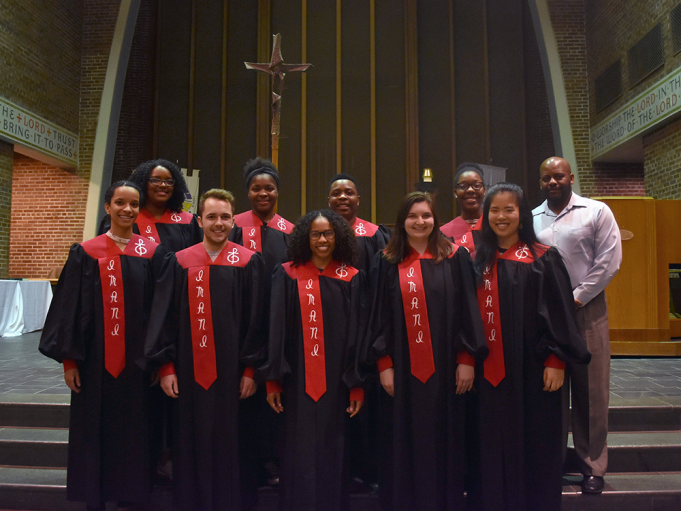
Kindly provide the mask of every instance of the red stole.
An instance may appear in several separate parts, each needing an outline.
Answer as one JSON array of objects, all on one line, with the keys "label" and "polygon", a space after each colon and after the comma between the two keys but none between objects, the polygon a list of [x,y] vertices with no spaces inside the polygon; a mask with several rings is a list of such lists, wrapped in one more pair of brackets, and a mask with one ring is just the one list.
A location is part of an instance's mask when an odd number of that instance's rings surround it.
[{"label": "red stole", "polygon": [[378,229],[378,226],[370,222],[356,218],[354,224],[353,222],[352,228],[354,232],[356,237],[369,237],[374,236]]},{"label": "red stole", "polygon": [[454,240],[458,245],[462,246],[467,249],[469,253],[474,254],[476,250],[475,243],[473,235],[473,231],[482,231],[482,218],[480,218],[476,224],[467,232],[462,236],[460,240]]},{"label": "red stole", "polygon": [[422,256],[413,249],[411,255],[398,265],[399,277],[409,347],[411,370],[412,374],[425,384],[435,370],[430,329],[424,285],[421,270],[420,259],[433,257],[427,250]]},{"label": "red stole", "polygon": [[333,259],[321,273],[311,260],[304,265],[292,266],[290,262],[282,265],[289,277],[297,281],[301,315],[305,369],[305,380],[306,392],[316,403],[326,391],[326,381],[323,314],[319,280],[320,276],[342,280],[348,282],[359,272],[355,269]]},{"label": "red stole", "polygon": [[245,267],[254,253],[230,241],[220,253],[215,261],[211,260],[202,243],[197,244],[176,254],[177,261],[184,268],[188,270],[188,293],[189,311],[192,340],[192,350],[195,381],[207,391],[217,378],[217,374],[210,285],[210,274],[211,266],[221,265],[226,266]]},{"label": "red stole", "polygon": [[[484,363],[484,376],[489,383],[496,387],[505,378],[505,370],[498,288],[498,272],[497,263],[498,259],[527,263],[531,263],[535,260],[526,244],[519,240],[502,254],[497,253],[497,257],[491,265],[487,265],[483,273],[483,285],[477,291],[479,307],[481,312],[489,354]],[[541,245],[534,245],[538,257],[541,257],[547,248]]]},{"label": "red stole", "polygon": [[139,214],[136,220],[140,235],[156,243],[161,243],[160,237],[156,225],[157,223],[166,224],[190,224],[194,215],[183,211],[178,214],[167,209],[161,218],[157,220],[147,209],[140,209]]},{"label": "red stole", "polygon": [[82,246],[86,253],[98,261],[102,296],[104,328],[104,364],[107,371],[116,379],[126,366],[125,343],[125,303],[123,279],[120,255],[147,258],[151,258],[156,248],[157,244],[134,234],[126,247],[123,251],[105,234],[83,243]]},{"label": "red stole", "polygon": [[[235,216],[235,224],[242,229],[243,246],[253,251],[262,253],[261,227],[266,224],[251,211],[248,211]],[[289,222],[276,213],[273,218],[266,225],[275,230],[287,233],[291,233],[293,229],[294,225]]]}]

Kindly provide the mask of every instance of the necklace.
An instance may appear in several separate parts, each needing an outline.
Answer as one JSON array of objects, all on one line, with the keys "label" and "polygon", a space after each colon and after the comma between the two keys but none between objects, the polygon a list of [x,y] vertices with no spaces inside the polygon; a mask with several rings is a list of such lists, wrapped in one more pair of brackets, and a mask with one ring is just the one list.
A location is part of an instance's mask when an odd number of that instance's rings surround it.
[{"label": "necklace", "polygon": [[113,234],[110,229],[109,231],[105,234],[115,242],[127,245],[131,240],[131,238],[123,238]]}]

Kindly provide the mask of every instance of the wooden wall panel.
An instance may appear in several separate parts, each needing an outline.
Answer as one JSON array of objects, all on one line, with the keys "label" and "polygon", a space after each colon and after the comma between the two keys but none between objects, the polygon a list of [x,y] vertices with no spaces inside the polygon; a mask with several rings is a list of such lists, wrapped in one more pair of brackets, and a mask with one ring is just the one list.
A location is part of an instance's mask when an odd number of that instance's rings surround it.
[{"label": "wooden wall panel", "polygon": [[159,12],[159,43],[161,47],[159,62],[159,74],[157,86],[159,92],[158,156],[177,163],[182,167],[187,166],[187,135],[189,96],[191,19],[191,2],[184,2],[161,0]]},{"label": "wooden wall panel", "polygon": [[418,59],[419,69],[419,150],[420,170],[427,167],[432,169],[437,187],[437,209],[441,223],[447,223],[453,216],[452,195],[453,166],[451,150],[451,115],[450,59],[451,51],[449,37],[449,0],[433,0],[418,3],[418,23],[419,45]]},{"label": "wooden wall panel", "polygon": [[377,124],[376,128],[377,180],[377,222],[394,224],[398,204],[407,191],[404,178],[406,157],[405,148],[406,133],[405,124],[405,90],[404,69],[405,65],[404,44],[404,15],[401,3],[393,0],[376,0],[376,112]]},{"label": "wooden wall panel", "polygon": [[[279,165],[281,181],[278,213],[294,223],[300,216],[301,178],[301,94],[302,72],[293,72],[286,75],[281,114],[281,122],[279,142]],[[302,7],[300,1],[272,1],[272,34],[280,33],[282,37],[282,55],[286,63],[302,63]],[[309,69],[307,73],[315,74],[315,67]]]},{"label": "wooden wall panel", "polygon": [[[509,167],[509,179],[535,188],[537,168],[527,168],[528,154],[535,160],[540,151],[530,142],[546,136],[544,124],[525,119],[532,113],[532,119],[548,117],[548,104],[536,95],[539,53],[531,46],[534,34],[527,34],[528,18],[523,0],[328,0],[323,2],[280,0],[198,2],[159,0],[156,131],[159,155],[187,166],[191,145],[194,167],[202,169],[201,190],[220,185],[223,164],[225,186],[236,194],[239,211],[249,208],[241,177],[244,163],[256,155],[258,144],[257,126],[270,128],[269,110],[258,113],[257,71],[246,70],[243,61],[268,61],[273,33],[282,33],[282,53],[287,63],[309,62],[314,65],[306,74],[288,73],[283,97],[279,160],[282,177],[279,213],[295,221],[302,211],[326,206],[328,179],[339,170],[353,173],[359,181],[362,200],[359,215],[384,223],[393,223],[398,202],[412,188],[422,167],[433,168],[438,189],[438,210],[443,221],[450,219],[455,209],[452,180],[456,163],[469,160]],[[192,3],[196,4],[194,94],[189,93]],[[268,55],[258,54],[258,40],[268,40]],[[525,92],[530,79],[532,103],[526,107]],[[227,33],[223,35],[223,6],[227,6]],[[188,116],[191,99],[193,103],[192,125]]]},{"label": "wooden wall panel", "polygon": [[523,40],[522,35],[523,27],[522,8],[523,0],[487,0],[487,23],[489,66],[490,140],[492,165],[508,168],[506,179],[522,186],[524,175],[524,154],[525,142],[524,103]]},{"label": "wooden wall panel", "polygon": [[485,49],[486,45],[484,28],[485,20],[484,3],[477,0],[454,0],[455,45],[456,117],[457,163],[471,161],[488,164],[486,127],[487,123],[485,104],[487,100],[485,84],[487,79],[485,67]]},{"label": "wooden wall panel", "polygon": [[220,186],[220,169],[221,144],[220,133],[222,86],[222,35],[223,7],[222,2],[197,2],[197,21],[196,42],[194,98],[194,141],[193,167],[201,170],[200,179],[200,186],[203,191]]},{"label": "wooden wall panel", "polygon": [[243,183],[242,170],[246,162],[256,156],[256,71],[245,69],[244,61],[257,61],[257,2],[241,2],[230,0],[228,4],[228,39],[227,74],[228,78],[227,93],[227,149],[225,187],[233,192],[237,200],[237,212],[250,209]]},{"label": "wooden wall panel", "polygon": [[371,219],[371,84],[369,10],[370,6],[368,0],[342,0],[341,76],[342,136],[341,170],[350,173],[358,180],[361,199],[358,215],[366,219]]},{"label": "wooden wall panel", "polygon": [[307,95],[307,210],[318,209],[326,204],[326,189],[327,177],[336,172],[336,6],[336,2],[330,0],[322,2],[307,2],[308,30],[308,59],[315,67],[308,71]]}]

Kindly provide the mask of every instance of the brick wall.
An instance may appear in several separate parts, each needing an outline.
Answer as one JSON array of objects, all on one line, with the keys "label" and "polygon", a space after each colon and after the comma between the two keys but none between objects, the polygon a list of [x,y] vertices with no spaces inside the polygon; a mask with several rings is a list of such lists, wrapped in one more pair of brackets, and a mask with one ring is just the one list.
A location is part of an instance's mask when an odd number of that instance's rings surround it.
[{"label": "brick wall", "polygon": [[0,140],[0,278],[8,278],[10,238],[11,195],[12,179],[13,155],[13,145]]},{"label": "brick wall", "polygon": [[[681,65],[681,54],[673,55],[670,30],[669,13],[679,2],[679,0],[658,0],[654,2],[643,0],[610,0],[602,1],[588,0],[585,6],[587,33],[588,72],[591,86],[594,79],[618,58],[622,59],[622,97],[600,112],[595,112],[595,101],[591,87],[591,108],[594,125],[618,109],[631,99]],[[658,22],[662,22],[665,51],[665,66],[654,72],[640,83],[632,88],[628,76],[627,51],[655,26]]]},{"label": "brick wall", "polygon": [[[590,88],[590,108],[593,125],[608,117],[627,102],[664,77],[678,69],[681,64],[681,53],[673,55],[669,14],[680,0],[658,0],[654,2],[643,0],[587,0],[585,4],[589,84]],[[644,153],[643,174],[635,188],[644,187],[646,194],[659,199],[681,198],[679,179],[681,161],[678,156],[681,139],[679,121],[661,127],[643,139]],[[638,84],[632,87],[628,75],[627,51],[660,21],[662,25],[665,55],[665,64]],[[596,112],[593,85],[594,79],[618,58],[622,60],[622,96],[600,112]],[[633,186],[631,174],[623,174],[622,187]]]},{"label": "brick wall", "polygon": [[589,130],[591,122],[589,115],[589,85],[587,77],[586,31],[584,6],[585,0],[548,0],[549,11],[557,43],[565,86],[575,150],[577,168],[572,169],[575,174],[579,173],[579,179],[582,195],[587,197],[595,194],[598,187],[591,160],[589,142]]},{"label": "brick wall", "polygon": [[657,199],[681,199],[681,120],[678,120],[643,138],[645,157],[645,184],[646,194]]},{"label": "brick wall", "polygon": [[21,0],[0,0],[0,70],[0,95],[57,124],[77,133],[79,124],[80,63],[83,1],[43,0],[36,2]]},{"label": "brick wall", "polygon": [[[120,3],[118,0],[47,0],[43,2],[26,2],[22,0],[0,0],[4,25],[12,30],[0,30],[0,57],[9,63],[9,73],[0,74],[0,94],[80,135],[79,165],[75,172],[64,171],[17,154],[14,160],[14,179],[12,184],[12,209],[9,274],[14,277],[45,277],[51,267],[64,263],[71,243],[81,241],[95,136],[105,74]],[[50,205],[37,217],[36,204]],[[40,247],[41,253],[36,255],[35,250]],[[4,23],[6,13],[8,24]]]},{"label": "brick wall", "polygon": [[646,191],[644,181],[644,168],[642,163],[593,163],[593,170],[595,186],[593,194],[596,196],[646,196]]},{"label": "brick wall", "polygon": [[15,154],[13,165],[11,223],[12,241],[9,254],[9,276],[15,278],[45,278],[53,267],[63,265],[66,260],[70,245],[81,241],[85,210],[74,206],[78,197],[87,196],[88,182],[75,173],[60,169],[19,154]]}]

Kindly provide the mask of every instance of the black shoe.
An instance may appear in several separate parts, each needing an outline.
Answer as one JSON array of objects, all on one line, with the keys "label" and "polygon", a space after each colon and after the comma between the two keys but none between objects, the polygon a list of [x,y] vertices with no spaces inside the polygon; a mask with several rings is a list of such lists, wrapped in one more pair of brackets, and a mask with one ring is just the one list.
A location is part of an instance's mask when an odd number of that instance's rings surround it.
[{"label": "black shoe", "polygon": [[592,494],[598,494],[602,493],[605,485],[604,478],[599,476],[589,475],[585,475],[581,484],[583,493]]}]

